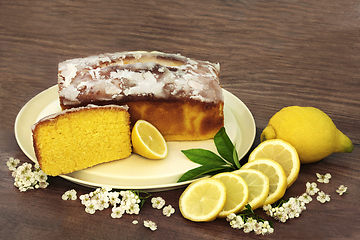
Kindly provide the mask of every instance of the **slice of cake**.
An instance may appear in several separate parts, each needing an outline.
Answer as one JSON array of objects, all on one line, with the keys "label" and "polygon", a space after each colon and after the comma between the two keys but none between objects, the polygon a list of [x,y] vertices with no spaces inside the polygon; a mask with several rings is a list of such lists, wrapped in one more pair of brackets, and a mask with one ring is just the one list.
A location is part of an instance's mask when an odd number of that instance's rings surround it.
[{"label": "slice of cake", "polygon": [[106,106],[89,106],[70,109],[51,115],[40,120],[32,126],[33,142],[36,157],[41,168],[46,174],[54,176],[68,173],[87,168],[102,163],[125,158],[131,155],[132,150],[130,136],[130,120],[127,106],[108,105]]},{"label": "slice of cake", "polygon": [[152,123],[163,135],[167,141],[190,140],[200,140],[212,138],[224,124],[223,106],[224,102],[223,94],[219,82],[219,64],[215,64],[205,61],[196,61],[178,54],[169,54],[158,52],[148,52],[139,51],[135,52],[123,52],[93,56],[69,60],[59,63],[58,80],[60,105],[65,109],[93,104],[100,105],[114,104],[119,105],[128,105],[132,124],[141,119]]}]

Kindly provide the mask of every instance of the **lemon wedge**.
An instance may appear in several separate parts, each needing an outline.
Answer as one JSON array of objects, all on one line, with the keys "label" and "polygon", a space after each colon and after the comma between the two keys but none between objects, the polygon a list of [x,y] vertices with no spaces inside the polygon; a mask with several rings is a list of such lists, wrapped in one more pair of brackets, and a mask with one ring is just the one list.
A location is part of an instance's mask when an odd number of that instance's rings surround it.
[{"label": "lemon wedge", "polygon": [[179,199],[179,207],[180,211],[184,218],[192,221],[199,222],[205,222],[215,220],[219,214],[223,210],[226,200],[226,188],[224,184],[219,180],[214,178],[206,178],[199,180],[192,183],[186,188],[182,194]]},{"label": "lemon wedge", "polygon": [[249,204],[253,210],[254,210],[262,206],[268,196],[269,192],[269,179],[265,174],[258,170],[252,169],[241,169],[233,171],[233,173],[240,176],[244,179],[247,184],[249,191],[249,195],[247,204]]},{"label": "lemon wedge", "polygon": [[296,150],[292,145],[287,142],[280,139],[271,139],[273,140],[268,140],[261,143],[256,147],[250,155],[248,161],[253,161],[260,158],[266,158],[274,160],[280,164],[283,168],[286,174],[287,178],[287,188],[291,186],[295,182],[298,177],[300,169],[300,162],[298,154]]},{"label": "lemon wedge", "polygon": [[135,124],[133,128],[131,136],[133,148],[133,152],[138,154],[146,158],[153,159],[162,159],[166,157],[168,153],[168,149],[167,144],[164,138],[157,128],[150,123],[144,120],[138,120]]},{"label": "lemon wedge", "polygon": [[269,193],[266,199],[263,204],[265,205],[273,203],[282,198],[286,191],[287,187],[287,179],[286,174],[284,170],[280,164],[273,160],[269,159],[261,158],[263,159],[257,159],[253,161],[247,163],[242,166],[241,169],[253,169],[258,170],[264,173],[269,179]]},{"label": "lemon wedge", "polygon": [[223,209],[219,214],[218,217],[223,218],[227,217],[231,213],[237,213],[241,211],[247,203],[249,194],[248,187],[244,179],[238,175],[230,172],[225,172],[214,175],[212,178],[218,179],[225,185],[226,189],[226,202]]}]

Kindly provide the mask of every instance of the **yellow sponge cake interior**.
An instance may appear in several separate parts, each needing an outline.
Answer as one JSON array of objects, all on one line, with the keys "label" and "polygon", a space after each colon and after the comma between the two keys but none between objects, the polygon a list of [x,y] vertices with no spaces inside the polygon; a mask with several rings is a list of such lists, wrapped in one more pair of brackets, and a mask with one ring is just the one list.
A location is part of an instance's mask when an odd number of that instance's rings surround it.
[{"label": "yellow sponge cake interior", "polygon": [[66,110],[59,114],[42,119],[33,126],[33,139],[36,156],[41,168],[46,174],[54,176],[68,173],[87,168],[98,164],[115,160],[125,158],[131,155],[130,127],[130,117],[126,107],[111,105],[101,107],[97,106],[82,107]]}]

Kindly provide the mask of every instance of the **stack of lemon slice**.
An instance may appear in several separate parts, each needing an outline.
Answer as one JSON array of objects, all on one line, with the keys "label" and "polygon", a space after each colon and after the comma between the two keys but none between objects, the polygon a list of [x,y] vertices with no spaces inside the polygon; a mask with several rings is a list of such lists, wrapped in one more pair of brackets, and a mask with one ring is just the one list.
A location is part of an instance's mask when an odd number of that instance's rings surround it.
[{"label": "stack of lemon slice", "polygon": [[180,211],[185,218],[194,221],[211,221],[219,217],[225,217],[232,213],[237,213],[243,210],[248,203],[254,209],[267,204],[272,204],[284,196],[286,189],[294,183],[298,176],[300,169],[300,163],[298,155],[295,149],[288,143],[282,140],[275,139],[266,141],[258,145],[250,155],[248,163],[244,164],[241,169],[233,172],[223,173],[218,174],[210,178],[201,179],[194,182],[188,186],[180,197],[179,202]]},{"label": "stack of lemon slice", "polygon": [[[212,221],[218,217],[223,218],[232,213],[238,213],[244,209],[247,203],[251,206],[253,210],[267,204],[272,204],[284,196],[286,189],[294,183],[298,176],[300,169],[300,161],[295,148],[285,141],[278,139],[274,139],[265,141],[258,145],[249,156],[248,162],[239,169],[233,172],[220,173],[210,178],[206,178],[195,181],[188,186],[180,197],[179,202],[180,213],[186,218],[193,221]],[[140,119],[133,127],[132,134],[133,152],[150,159],[161,159],[166,157],[168,153],[166,141],[158,130],[148,122]]]},{"label": "stack of lemon slice", "polygon": [[231,213],[237,213],[241,211],[247,202],[249,193],[247,185],[243,178],[236,174],[232,173],[221,173],[209,178],[201,179],[190,184],[180,197],[179,204],[180,211],[185,218],[194,221],[211,221],[219,217],[225,218]]}]

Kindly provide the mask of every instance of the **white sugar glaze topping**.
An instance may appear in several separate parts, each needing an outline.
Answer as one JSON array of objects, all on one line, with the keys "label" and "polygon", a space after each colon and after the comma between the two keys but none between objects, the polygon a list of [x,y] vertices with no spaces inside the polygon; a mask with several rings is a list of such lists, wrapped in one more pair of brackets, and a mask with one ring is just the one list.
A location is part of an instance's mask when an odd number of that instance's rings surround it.
[{"label": "white sugar glaze topping", "polygon": [[84,58],[72,59],[59,63],[58,82],[60,99],[64,105],[72,105],[92,100],[108,101],[111,100],[121,100],[130,96],[138,97],[173,98],[188,97],[197,100],[208,102],[219,102],[223,101],[222,91],[219,82],[219,75],[220,69],[219,64],[215,64],[205,61],[196,61],[177,54],[169,54],[158,52],[150,52],[138,51],[136,52],[122,52],[110,54],[108,53]]}]

